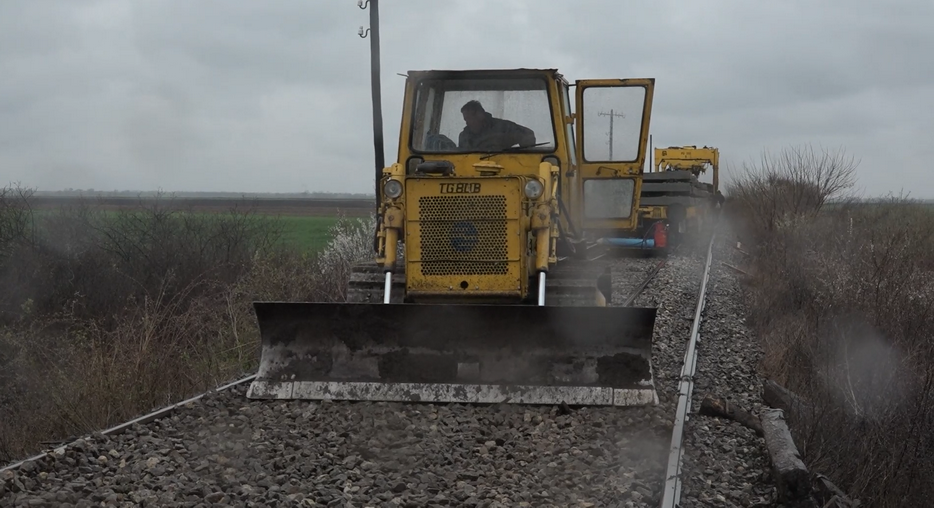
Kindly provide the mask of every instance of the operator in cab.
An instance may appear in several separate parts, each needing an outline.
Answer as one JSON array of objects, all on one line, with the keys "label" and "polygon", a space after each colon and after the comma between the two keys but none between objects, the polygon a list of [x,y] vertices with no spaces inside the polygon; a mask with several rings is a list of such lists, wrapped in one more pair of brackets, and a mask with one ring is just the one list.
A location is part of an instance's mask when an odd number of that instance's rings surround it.
[{"label": "operator in cab", "polygon": [[535,136],[532,130],[509,120],[494,118],[491,113],[486,112],[478,100],[470,100],[461,109],[466,125],[459,136],[458,147],[462,149],[476,149],[493,151],[502,150],[517,144],[522,147],[535,145]]}]

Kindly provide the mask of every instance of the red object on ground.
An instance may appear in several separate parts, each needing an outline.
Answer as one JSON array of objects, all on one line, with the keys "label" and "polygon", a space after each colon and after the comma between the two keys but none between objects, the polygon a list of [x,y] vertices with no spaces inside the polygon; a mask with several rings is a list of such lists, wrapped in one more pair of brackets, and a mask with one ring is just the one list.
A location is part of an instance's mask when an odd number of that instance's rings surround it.
[{"label": "red object on ground", "polygon": [[667,225],[660,221],[655,223],[654,228],[654,246],[657,248],[665,248],[667,245]]}]

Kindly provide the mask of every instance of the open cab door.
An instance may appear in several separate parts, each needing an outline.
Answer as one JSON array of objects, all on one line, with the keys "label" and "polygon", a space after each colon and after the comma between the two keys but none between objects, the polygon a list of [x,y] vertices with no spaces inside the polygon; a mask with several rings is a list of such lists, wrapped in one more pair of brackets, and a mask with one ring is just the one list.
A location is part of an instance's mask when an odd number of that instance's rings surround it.
[{"label": "open cab door", "polygon": [[647,147],[655,78],[576,80],[576,133],[579,158],[578,165],[582,183],[580,199],[583,229],[596,232],[633,231],[638,225],[638,208]]}]

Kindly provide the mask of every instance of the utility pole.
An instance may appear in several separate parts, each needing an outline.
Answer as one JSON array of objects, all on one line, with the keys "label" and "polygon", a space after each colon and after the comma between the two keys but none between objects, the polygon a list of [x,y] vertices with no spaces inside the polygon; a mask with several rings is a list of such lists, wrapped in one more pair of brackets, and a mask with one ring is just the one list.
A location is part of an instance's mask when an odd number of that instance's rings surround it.
[{"label": "utility pole", "polygon": [[609,160],[612,161],[613,159],[613,139],[614,119],[615,115],[625,119],[625,115],[622,113],[615,113],[612,108],[609,113],[603,112],[598,113],[599,116],[609,116],[610,120],[609,135]]},{"label": "utility pole", "polygon": [[371,67],[371,80],[373,115],[374,144],[375,156],[375,175],[377,214],[379,209],[381,190],[379,185],[382,175],[382,171],[385,166],[384,157],[383,130],[381,106],[380,77],[379,20],[378,0],[358,0],[357,4],[359,8],[365,10],[369,4],[369,16],[370,26],[365,32],[363,26],[360,27],[358,34],[362,39],[370,35]]}]

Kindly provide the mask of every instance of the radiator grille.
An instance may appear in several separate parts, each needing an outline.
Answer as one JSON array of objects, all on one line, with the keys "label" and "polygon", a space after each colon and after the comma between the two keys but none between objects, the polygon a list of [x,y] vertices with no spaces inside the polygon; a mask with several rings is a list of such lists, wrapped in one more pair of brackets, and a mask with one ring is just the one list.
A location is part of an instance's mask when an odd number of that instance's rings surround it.
[{"label": "radiator grille", "polygon": [[462,275],[504,275],[508,273],[507,238],[507,214],[506,197],[501,195],[458,196],[427,196],[419,198],[421,255],[422,259],[421,267],[422,275],[429,276]]}]

